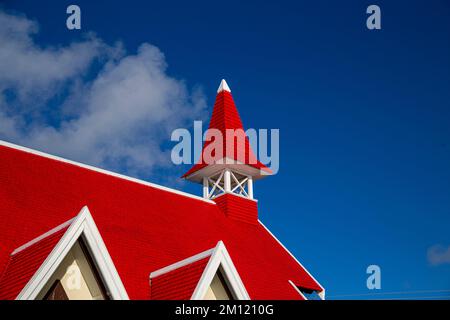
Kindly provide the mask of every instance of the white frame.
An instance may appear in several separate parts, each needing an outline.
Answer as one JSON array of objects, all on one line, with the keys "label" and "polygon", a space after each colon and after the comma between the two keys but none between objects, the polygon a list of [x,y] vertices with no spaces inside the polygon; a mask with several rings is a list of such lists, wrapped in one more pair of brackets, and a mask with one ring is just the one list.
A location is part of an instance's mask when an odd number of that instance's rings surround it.
[{"label": "white frame", "polygon": [[[75,243],[82,236],[88,248],[109,293],[111,298],[115,300],[129,300],[128,295],[117,271],[87,206],[85,206],[73,220],[68,229],[39,268],[35,273],[16,298],[18,300],[35,300]],[[26,244],[22,247],[28,246]]]},{"label": "white frame", "polygon": [[[253,199],[253,180],[252,176],[248,175],[232,170],[228,169],[224,169],[224,170],[217,172],[212,175],[204,177],[203,180],[203,195],[205,199],[213,199],[227,193],[237,195],[249,199]],[[237,178],[236,174],[242,175],[242,180]],[[223,183],[223,187],[219,184]],[[233,187],[233,183],[235,184]]]},{"label": "white frame", "polygon": [[205,296],[208,289],[214,277],[219,270],[219,266],[223,272],[223,275],[230,289],[233,293],[235,299],[242,300],[250,300],[250,297],[229,255],[223,242],[219,241],[215,248],[207,265],[191,297],[191,300],[202,300]]},{"label": "white frame", "polygon": [[211,284],[214,277],[220,268],[227,284],[235,299],[242,300],[250,300],[248,293],[227,251],[223,242],[219,241],[215,247],[175,263],[155,271],[150,274],[150,286],[152,279],[205,258],[210,257],[197,285],[192,294],[191,300],[202,300],[205,296],[208,289]]},{"label": "white frame", "polygon": [[200,253],[190,257],[177,262],[168,266],[162,268],[150,273],[150,281],[155,278],[163,274],[165,274],[182,267],[186,266],[195,262],[211,256],[214,250],[214,248],[213,248]]}]

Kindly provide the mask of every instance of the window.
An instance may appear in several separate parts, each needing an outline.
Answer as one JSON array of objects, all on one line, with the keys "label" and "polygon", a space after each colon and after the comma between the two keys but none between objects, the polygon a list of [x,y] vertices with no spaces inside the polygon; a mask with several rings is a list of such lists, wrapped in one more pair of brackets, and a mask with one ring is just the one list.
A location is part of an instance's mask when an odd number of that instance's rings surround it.
[{"label": "window", "polygon": [[54,300],[103,300],[108,299],[107,293],[93,262],[85,245],[82,240],[78,240],[63,260],[39,295],[37,299]]},{"label": "window", "polygon": [[43,299],[46,300],[69,300],[67,295],[62,285],[60,280],[56,280]]},{"label": "window", "polygon": [[213,279],[205,295],[204,300],[234,300],[233,296],[220,270],[218,270]]}]

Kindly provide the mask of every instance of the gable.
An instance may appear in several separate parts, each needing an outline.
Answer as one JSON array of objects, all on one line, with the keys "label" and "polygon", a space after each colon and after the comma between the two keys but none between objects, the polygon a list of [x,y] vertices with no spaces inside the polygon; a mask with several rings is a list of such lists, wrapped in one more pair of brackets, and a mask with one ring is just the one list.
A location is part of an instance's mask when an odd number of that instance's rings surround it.
[{"label": "gable", "polygon": [[223,242],[219,241],[215,247],[155,271],[150,274],[150,279],[151,295],[152,299],[201,300],[233,299],[248,300],[249,296],[245,287],[229,255]]},{"label": "gable", "polygon": [[[223,241],[219,241],[214,249],[211,253],[211,256],[198,284],[193,293],[191,299],[194,300],[202,300],[206,297],[211,297],[211,292],[215,295],[220,293],[223,294],[220,289],[221,284],[225,291],[229,291],[229,295],[234,299],[239,300],[250,300],[249,294],[225,246]],[[215,280],[216,279],[220,281],[220,285]],[[213,283],[214,288],[210,287]],[[213,289],[217,289],[216,293]]]},{"label": "gable", "polygon": [[[85,206],[77,216],[32,240],[13,251],[9,262],[0,280],[0,291],[4,299],[14,299],[25,300],[46,298],[51,290],[56,288],[70,299],[90,299],[98,298],[101,294],[103,298],[122,299],[129,298],[89,211]],[[71,288],[70,284],[75,279],[77,288]]]},{"label": "gable", "polygon": [[156,276],[151,277],[150,282],[151,298],[155,300],[189,300],[193,293],[208,262],[209,257],[207,257],[178,268],[166,273]]}]

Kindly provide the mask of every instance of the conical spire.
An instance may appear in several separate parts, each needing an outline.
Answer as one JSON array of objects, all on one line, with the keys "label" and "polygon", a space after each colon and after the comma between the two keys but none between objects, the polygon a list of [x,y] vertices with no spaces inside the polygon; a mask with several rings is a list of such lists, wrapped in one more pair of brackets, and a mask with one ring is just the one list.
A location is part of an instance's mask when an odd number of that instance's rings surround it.
[{"label": "conical spire", "polygon": [[218,90],[209,126],[209,129],[219,129],[225,137],[226,129],[243,129],[243,125],[239,114],[237,108],[235,104],[228,85],[225,80],[222,80]]},{"label": "conical spire", "polygon": [[[216,98],[211,119],[209,125],[209,129],[218,129],[222,134],[224,152],[213,160],[218,163],[225,157],[232,160],[239,161],[239,166],[250,166],[254,169],[263,170],[267,172],[272,172],[266,166],[258,161],[252,150],[247,136],[245,136],[244,143],[239,145],[239,139],[235,138],[233,149],[227,148],[227,130],[240,130],[244,131],[243,125],[232,96],[231,91],[226,81],[223,79],[220,84]],[[189,170],[183,177],[188,178],[196,172],[211,165],[211,163],[205,163],[204,160],[205,148],[214,141],[205,142],[202,152],[202,159]],[[239,151],[237,150],[245,152],[245,160],[238,159]],[[194,180],[200,182],[197,178]]]}]

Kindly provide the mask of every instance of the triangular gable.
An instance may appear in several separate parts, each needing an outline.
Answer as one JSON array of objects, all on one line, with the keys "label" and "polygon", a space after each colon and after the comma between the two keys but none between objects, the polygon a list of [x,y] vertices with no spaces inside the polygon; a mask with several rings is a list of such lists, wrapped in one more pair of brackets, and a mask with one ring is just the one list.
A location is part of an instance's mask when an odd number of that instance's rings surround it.
[{"label": "triangular gable", "polygon": [[229,255],[223,242],[219,241],[213,252],[209,261],[191,298],[193,300],[198,300],[203,299],[214,277],[219,270],[222,271],[230,290],[233,292],[235,299],[240,300],[251,300],[244,285]]},{"label": "triangular gable", "polygon": [[[128,296],[110,256],[91,215],[87,207],[84,207],[75,218],[67,222],[68,225],[61,229],[66,231],[60,237],[55,245],[53,242],[51,251],[17,296],[16,299],[21,300],[31,300],[36,299],[57,269],[63,260],[79,239],[82,239],[88,248],[92,258],[95,263],[102,280],[112,299],[128,299]],[[31,251],[45,239],[36,239],[15,250],[20,252]],[[5,274],[8,273],[8,269]]]},{"label": "triangular gable", "polygon": [[198,300],[204,299],[216,275],[220,273],[223,278],[228,290],[232,293],[233,299],[242,300],[249,300],[250,298],[244,285],[227,251],[223,242],[219,241],[215,248],[203,252],[168,266],[151,273],[150,277],[151,293],[152,299],[174,299],[181,300],[185,299]]},{"label": "triangular gable", "polygon": [[189,300],[191,297],[208,263],[212,250],[207,251],[166,267],[150,274],[151,300]]}]

